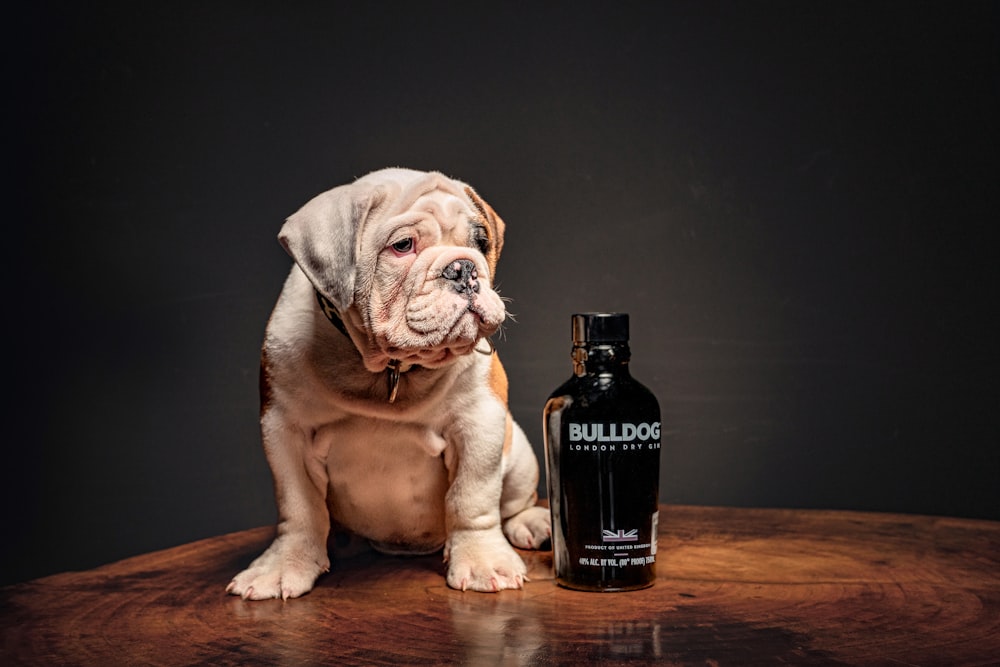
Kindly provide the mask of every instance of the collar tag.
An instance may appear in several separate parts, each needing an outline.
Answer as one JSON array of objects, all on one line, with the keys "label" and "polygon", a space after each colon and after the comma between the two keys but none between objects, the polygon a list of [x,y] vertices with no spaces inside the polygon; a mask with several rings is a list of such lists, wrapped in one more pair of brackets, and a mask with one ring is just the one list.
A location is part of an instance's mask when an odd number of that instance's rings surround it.
[{"label": "collar tag", "polygon": [[390,361],[387,367],[388,395],[388,403],[394,403],[398,394],[400,375],[400,360],[395,359]]}]

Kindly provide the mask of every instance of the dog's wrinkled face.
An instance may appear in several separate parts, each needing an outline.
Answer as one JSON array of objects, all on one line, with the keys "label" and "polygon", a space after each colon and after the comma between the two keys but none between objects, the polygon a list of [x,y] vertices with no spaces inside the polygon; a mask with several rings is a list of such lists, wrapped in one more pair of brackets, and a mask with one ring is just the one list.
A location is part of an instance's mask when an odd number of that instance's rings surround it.
[{"label": "dog's wrinkled face", "polygon": [[[316,287],[335,304],[343,316],[349,308],[368,339],[363,354],[370,370],[382,367],[391,359],[428,368],[438,368],[473,350],[479,340],[494,333],[506,318],[505,306],[494,289],[493,277],[503,240],[504,223],[469,186],[437,174],[391,168],[370,174],[353,183],[320,196],[287,221],[281,239]],[[309,244],[300,241],[306,234],[312,235]]]},{"label": "dog's wrinkled face", "polygon": [[[375,254],[375,271],[365,313],[370,332],[379,348],[392,358],[431,368],[447,363],[455,356],[469,353],[478,340],[495,332],[506,316],[504,304],[491,286],[492,272],[486,258],[493,242],[488,225],[463,191],[457,194],[441,187],[422,194],[404,209],[365,230],[361,255]],[[357,295],[360,304],[366,295]]]}]

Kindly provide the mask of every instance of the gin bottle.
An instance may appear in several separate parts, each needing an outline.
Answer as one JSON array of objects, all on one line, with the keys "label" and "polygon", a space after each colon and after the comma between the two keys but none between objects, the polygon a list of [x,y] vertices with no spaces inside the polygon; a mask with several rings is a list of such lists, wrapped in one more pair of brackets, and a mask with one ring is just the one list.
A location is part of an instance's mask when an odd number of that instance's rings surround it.
[{"label": "gin bottle", "polygon": [[629,374],[629,315],[622,313],[586,313],[572,315],[573,377],[553,392],[544,407],[544,431],[548,495],[552,519],[552,542],[556,583],[567,588],[595,591],[624,591],[648,587],[654,583],[658,522],[658,497],[660,450],[660,410],[655,396]]}]

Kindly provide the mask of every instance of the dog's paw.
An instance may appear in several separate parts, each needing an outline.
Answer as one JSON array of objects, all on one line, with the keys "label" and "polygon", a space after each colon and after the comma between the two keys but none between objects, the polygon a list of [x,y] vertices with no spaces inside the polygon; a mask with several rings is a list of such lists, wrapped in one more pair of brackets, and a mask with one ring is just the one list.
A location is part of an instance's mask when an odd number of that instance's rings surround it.
[{"label": "dog's paw", "polygon": [[446,550],[446,558],[449,563],[446,579],[449,586],[462,591],[469,590],[484,592],[496,592],[506,589],[521,589],[526,578],[527,570],[522,560],[512,548],[500,531],[469,530],[457,532],[450,536]]},{"label": "dog's paw", "polygon": [[280,599],[284,600],[300,596],[310,591],[319,575],[329,570],[329,559],[325,552],[284,542],[279,538],[245,570],[234,577],[226,589],[228,593],[240,596],[247,600]]},{"label": "dog's paw", "polygon": [[551,515],[548,508],[535,506],[527,509],[507,519],[503,525],[503,531],[510,543],[519,548],[526,549],[539,549],[545,542],[551,538]]}]

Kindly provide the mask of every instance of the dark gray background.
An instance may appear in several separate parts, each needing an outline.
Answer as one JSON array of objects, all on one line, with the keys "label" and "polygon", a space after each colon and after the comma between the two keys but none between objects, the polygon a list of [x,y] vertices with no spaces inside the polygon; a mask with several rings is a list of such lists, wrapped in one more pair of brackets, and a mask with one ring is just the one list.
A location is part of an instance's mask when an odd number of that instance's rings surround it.
[{"label": "dark gray background", "polygon": [[386,165],[439,170],[473,183],[509,224],[498,280],[516,318],[499,346],[511,379],[512,409],[540,451],[540,411],[548,393],[570,375],[568,316],[577,310],[623,310],[633,316],[633,372],[660,396],[665,423],[661,498],[664,502],[932,513],[1000,519],[996,326],[997,294],[998,56],[997,3],[700,2],[523,5],[520,9],[485,9],[474,3],[203,3],[40,3],[5,20],[6,358],[3,581],[12,581],[99,563],[275,520],[270,478],[257,436],[257,366],[262,330],[290,263],[274,238],[283,219],[314,194]]}]

